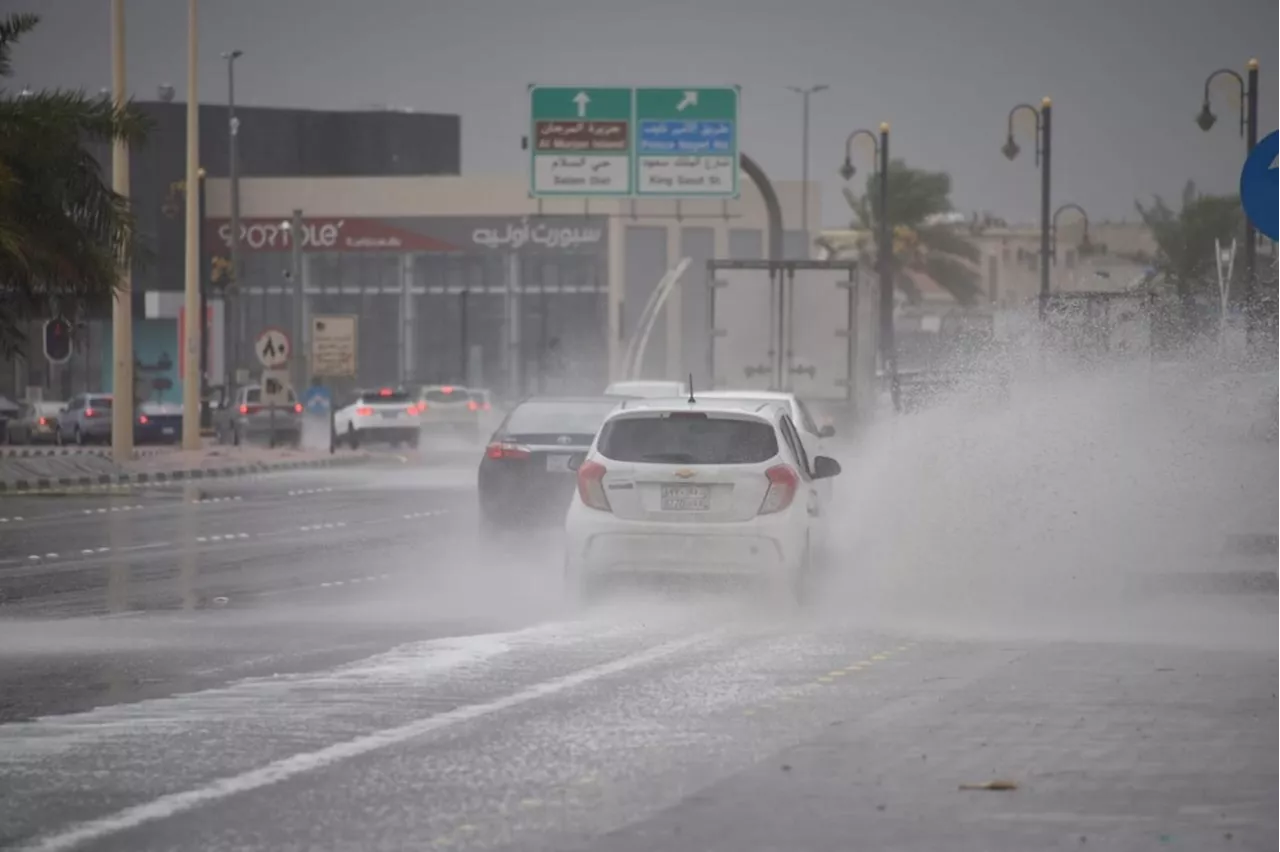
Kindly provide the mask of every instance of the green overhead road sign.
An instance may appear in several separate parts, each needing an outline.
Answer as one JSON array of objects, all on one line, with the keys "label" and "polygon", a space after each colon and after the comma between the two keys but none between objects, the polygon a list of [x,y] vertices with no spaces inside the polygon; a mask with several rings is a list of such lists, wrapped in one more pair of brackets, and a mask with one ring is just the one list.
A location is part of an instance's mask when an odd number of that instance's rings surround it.
[{"label": "green overhead road sign", "polygon": [[531,194],[536,197],[555,196],[629,196],[632,191],[632,142],[633,94],[630,88],[550,87],[532,86],[530,90],[531,106]]},{"label": "green overhead road sign", "polygon": [[635,187],[637,196],[729,198],[738,196],[738,156],[737,125],[739,94],[737,87],[701,88],[673,87],[638,89],[636,95]]},{"label": "green overhead road sign", "polygon": [[532,197],[579,196],[697,198],[735,198],[738,194],[738,142],[737,135],[739,92],[737,87],[693,88],[686,87],[626,88],[558,87],[531,86],[530,171]]}]

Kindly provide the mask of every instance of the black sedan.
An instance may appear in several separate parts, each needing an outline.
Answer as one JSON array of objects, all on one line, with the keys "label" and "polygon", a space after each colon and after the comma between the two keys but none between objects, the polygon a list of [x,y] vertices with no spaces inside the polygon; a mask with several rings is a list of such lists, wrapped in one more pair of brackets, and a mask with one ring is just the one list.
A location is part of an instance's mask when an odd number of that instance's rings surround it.
[{"label": "black sedan", "polygon": [[569,463],[574,456],[588,451],[604,418],[627,397],[602,396],[598,397],[535,397],[524,400],[510,411],[489,441],[479,467],[478,488],[482,530],[488,532],[532,526],[554,526],[562,522],[576,485],[576,476]]}]

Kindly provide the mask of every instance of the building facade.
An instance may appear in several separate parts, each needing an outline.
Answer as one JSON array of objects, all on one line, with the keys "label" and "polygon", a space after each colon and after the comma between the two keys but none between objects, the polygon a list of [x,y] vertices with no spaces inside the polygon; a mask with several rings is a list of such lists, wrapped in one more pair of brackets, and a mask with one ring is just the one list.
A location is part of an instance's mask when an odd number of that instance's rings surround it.
[{"label": "building facade", "polygon": [[[363,176],[454,175],[460,173],[461,153],[460,117],[453,115],[410,113],[375,110],[343,112],[237,106],[239,173],[249,180],[265,175],[288,175],[319,178],[337,175]],[[185,240],[186,103],[180,102],[136,102],[136,106],[153,124],[146,145],[131,153],[129,193],[139,233],[151,257],[132,272],[134,319],[146,352],[135,353],[142,365],[155,364],[170,364],[170,369],[153,371],[173,399],[181,399],[175,298],[148,298],[148,294],[180,293],[184,286]],[[29,344],[25,356],[0,364],[0,394],[20,399],[30,387],[52,399],[65,398],[82,390],[102,390],[110,369],[110,316],[81,316],[74,357],[65,366],[49,365],[41,354],[38,324],[29,329]],[[224,105],[203,104],[199,111],[201,164],[210,182],[227,175],[230,153],[228,111]],[[111,174],[111,151],[103,147],[93,150],[109,182]],[[200,266],[207,276],[210,270],[207,256]],[[166,352],[176,355],[167,359],[159,357]]]},{"label": "building facade", "polygon": [[[537,392],[598,392],[619,370],[621,356],[658,281],[684,257],[692,261],[650,336],[642,367],[646,376],[674,378],[703,372],[708,335],[706,259],[759,259],[765,256],[767,221],[762,199],[747,179],[740,199],[723,202],[532,200],[525,177],[423,177],[399,178],[248,178],[241,182],[241,246],[243,261],[240,296],[229,303],[234,362],[253,370],[252,340],[266,327],[307,328],[298,316],[351,315],[358,317],[357,384],[463,382],[515,396]],[[208,181],[205,240],[221,258],[230,250],[229,188],[223,179]],[[299,209],[304,220],[301,282],[292,281],[291,232],[284,224]],[[800,182],[775,182],[785,221],[799,221]],[[784,234],[788,256],[804,257],[809,240],[799,232]],[[810,187],[811,221],[819,219],[820,193]],[[294,350],[307,353],[307,339]]]}]

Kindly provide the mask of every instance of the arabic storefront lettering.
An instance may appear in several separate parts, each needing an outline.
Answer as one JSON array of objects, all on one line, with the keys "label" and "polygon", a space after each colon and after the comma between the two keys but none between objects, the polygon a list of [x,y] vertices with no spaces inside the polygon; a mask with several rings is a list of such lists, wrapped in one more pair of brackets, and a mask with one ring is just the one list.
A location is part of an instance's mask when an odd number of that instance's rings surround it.
[{"label": "arabic storefront lettering", "polygon": [[535,245],[553,249],[571,249],[580,245],[597,245],[603,237],[603,229],[586,227],[560,227],[553,223],[541,222],[531,225],[529,217],[522,217],[517,224],[508,223],[503,230],[492,226],[474,229],[471,236],[473,243],[495,249],[502,247],[517,250],[527,245]]}]

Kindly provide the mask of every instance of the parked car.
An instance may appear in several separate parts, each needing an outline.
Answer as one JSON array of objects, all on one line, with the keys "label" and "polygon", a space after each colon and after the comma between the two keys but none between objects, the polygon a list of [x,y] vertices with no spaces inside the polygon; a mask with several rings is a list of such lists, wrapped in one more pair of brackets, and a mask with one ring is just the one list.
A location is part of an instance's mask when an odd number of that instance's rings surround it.
[{"label": "parked car", "polygon": [[64,411],[59,414],[55,438],[58,444],[71,442],[82,446],[88,443],[109,443],[112,435],[112,416],[113,398],[109,394],[81,393],[72,398]]},{"label": "parked car", "polygon": [[65,402],[46,401],[42,402],[22,402],[17,416],[6,423],[5,442],[12,444],[54,443],[56,439],[58,418],[65,406]]}]

